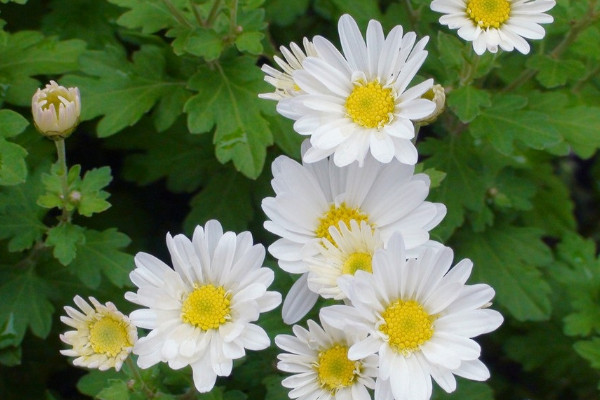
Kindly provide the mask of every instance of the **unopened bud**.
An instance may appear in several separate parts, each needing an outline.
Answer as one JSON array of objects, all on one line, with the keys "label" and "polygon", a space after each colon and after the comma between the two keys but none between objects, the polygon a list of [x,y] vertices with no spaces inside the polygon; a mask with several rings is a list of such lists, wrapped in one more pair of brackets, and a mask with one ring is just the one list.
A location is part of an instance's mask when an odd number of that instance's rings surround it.
[{"label": "unopened bud", "polygon": [[68,88],[58,85],[55,81],[51,81],[44,89],[38,89],[32,99],[32,112],[35,126],[41,134],[54,140],[64,139],[70,135],[79,123],[81,106],[79,89],[76,87]]},{"label": "unopened bud", "polygon": [[423,98],[430,100],[434,102],[436,106],[435,110],[428,116],[419,120],[416,120],[417,123],[422,126],[430,124],[434,122],[445,109],[445,91],[442,85],[438,84],[434,84],[432,88],[425,93],[422,97]]}]

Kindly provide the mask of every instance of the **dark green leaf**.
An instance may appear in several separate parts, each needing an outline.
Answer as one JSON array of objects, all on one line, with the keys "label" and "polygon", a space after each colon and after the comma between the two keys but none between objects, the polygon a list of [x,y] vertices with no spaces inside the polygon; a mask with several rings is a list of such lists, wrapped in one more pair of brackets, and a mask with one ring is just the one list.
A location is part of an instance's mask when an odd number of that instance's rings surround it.
[{"label": "dark green leaf", "polygon": [[[112,177],[110,167],[105,166],[87,171],[83,178],[80,185],[76,187],[79,191],[77,208],[81,215],[89,217],[94,213],[98,213],[104,211],[110,207],[110,203],[104,200],[110,196],[110,194],[102,189],[108,185],[112,181]],[[73,191],[70,195],[72,199],[74,195]]]},{"label": "dark green leaf", "polygon": [[544,87],[549,88],[565,85],[568,79],[580,78],[585,73],[585,67],[581,62],[574,60],[562,60],[539,54],[541,55],[534,55],[528,59],[526,65],[530,68],[537,70],[536,78]]},{"label": "dark green leaf", "polygon": [[17,113],[11,110],[0,110],[0,137],[6,138],[15,136],[19,134],[26,128],[29,123],[24,117]]},{"label": "dark green leaf", "polygon": [[47,246],[54,247],[53,252],[54,257],[63,265],[67,266],[72,262],[76,255],[78,246],[83,245],[85,242],[84,228],[70,223],[65,223],[49,229],[45,243]]},{"label": "dark green leaf", "polygon": [[449,107],[453,110],[462,122],[466,123],[470,122],[479,115],[483,107],[489,107],[491,104],[491,96],[486,91],[478,89],[472,86],[463,86],[452,91],[448,94],[447,103]]},{"label": "dark green leaf", "polygon": [[578,354],[589,362],[594,369],[600,369],[600,338],[596,337],[591,340],[585,341],[580,341],[575,343],[573,347]]},{"label": "dark green leaf", "polygon": [[[131,29],[140,29],[144,33],[153,33],[163,29],[178,25],[177,21],[165,2],[160,0],[146,0],[142,1],[134,0],[108,0],[112,3],[129,10],[124,13],[118,18],[117,23]],[[176,7],[180,9],[184,1],[180,0],[171,0],[172,4]]]},{"label": "dark green leaf", "polygon": [[0,138],[0,185],[16,185],[25,182],[27,175],[27,169],[25,159],[27,152],[23,147]]},{"label": "dark green leaf", "polygon": [[260,32],[244,32],[236,38],[235,43],[239,51],[243,52],[247,52],[251,54],[258,55],[262,53],[263,51],[262,41],[264,37],[264,34]]}]

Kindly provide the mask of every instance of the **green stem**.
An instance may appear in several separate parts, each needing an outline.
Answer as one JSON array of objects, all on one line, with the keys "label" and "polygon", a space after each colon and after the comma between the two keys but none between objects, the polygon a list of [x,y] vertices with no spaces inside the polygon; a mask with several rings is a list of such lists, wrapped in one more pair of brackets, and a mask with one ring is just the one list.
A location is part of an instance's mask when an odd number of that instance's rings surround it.
[{"label": "green stem", "polygon": [[194,28],[181,12],[181,11],[174,6],[171,2],[170,0],[162,0],[165,5],[173,16],[179,23],[188,27],[189,28]]},{"label": "green stem", "polygon": [[580,92],[584,85],[592,79],[599,73],[600,73],[600,65],[599,65],[593,69],[585,76],[576,83],[572,89],[572,93],[576,93]]},{"label": "green stem", "polygon": [[137,365],[132,361],[131,357],[127,357],[125,362],[129,368],[133,375],[135,380],[141,382],[142,389],[147,398],[155,398],[155,392],[151,389],[150,389],[141,375]]},{"label": "green stem", "polygon": [[208,17],[204,26],[207,27],[212,27],[221,8],[222,2],[222,0],[215,0],[211,9],[209,13]]},{"label": "green stem", "polygon": [[230,34],[234,35],[236,31],[237,27],[237,18],[238,0],[233,0],[233,5],[231,9],[230,24]]},{"label": "green stem", "polygon": [[206,23],[202,18],[193,0],[189,0],[189,5],[199,26],[206,26]]},{"label": "green stem", "polygon": [[67,206],[69,193],[68,174],[68,170],[66,160],[66,156],[65,143],[64,139],[60,139],[55,141],[57,152],[58,158],[58,162],[60,169],[59,173],[60,175],[62,191],[61,195],[63,204],[62,209],[61,221],[65,222],[69,222],[71,218],[71,213],[67,210]]},{"label": "green stem", "polygon": [[409,20],[411,24],[411,28],[415,29],[414,28],[416,24],[417,18],[415,11],[412,6],[411,1],[412,0],[405,0],[403,4],[405,8],[408,15]]},{"label": "green stem", "polygon": [[468,86],[472,82],[474,78],[481,58],[476,54],[474,52],[470,46],[470,52],[471,56],[469,61],[464,64],[461,72],[460,79],[460,86]]}]

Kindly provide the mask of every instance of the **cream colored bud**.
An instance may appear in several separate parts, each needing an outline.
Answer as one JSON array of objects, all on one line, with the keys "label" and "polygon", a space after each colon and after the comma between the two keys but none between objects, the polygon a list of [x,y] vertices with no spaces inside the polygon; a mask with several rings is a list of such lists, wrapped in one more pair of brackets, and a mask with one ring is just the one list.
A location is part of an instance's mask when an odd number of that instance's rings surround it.
[{"label": "cream colored bud", "polygon": [[79,122],[81,108],[79,91],[78,87],[68,88],[58,85],[55,81],[51,81],[44,89],[38,89],[32,99],[32,112],[35,125],[39,132],[48,137],[55,140],[63,139],[69,136],[77,126]]},{"label": "cream colored bud", "polygon": [[419,120],[416,120],[417,123],[422,126],[430,124],[434,122],[445,109],[445,91],[443,86],[439,84],[434,84],[432,88],[425,93],[422,97],[423,98],[430,100],[434,102],[436,106],[435,110],[428,116]]}]

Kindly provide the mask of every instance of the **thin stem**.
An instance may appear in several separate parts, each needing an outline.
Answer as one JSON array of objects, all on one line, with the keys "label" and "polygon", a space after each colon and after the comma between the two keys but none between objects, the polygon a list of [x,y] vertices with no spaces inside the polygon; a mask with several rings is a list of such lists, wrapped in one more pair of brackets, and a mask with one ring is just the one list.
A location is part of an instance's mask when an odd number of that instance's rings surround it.
[{"label": "thin stem", "polygon": [[199,25],[204,27],[206,23],[202,18],[193,0],[189,0],[189,4],[190,8],[192,11],[196,20]]},{"label": "thin stem", "polygon": [[134,376],[135,380],[140,382],[144,393],[148,398],[155,398],[155,392],[149,388],[145,381],[141,375],[137,365],[132,361],[131,357],[127,357],[125,362]]},{"label": "thin stem", "polygon": [[62,210],[61,221],[67,222],[70,221],[71,213],[67,209],[67,205],[69,192],[68,175],[68,170],[66,160],[66,155],[65,144],[64,139],[60,139],[55,141],[56,149],[57,149],[58,161],[60,169],[59,173],[60,175],[62,191],[61,195],[63,203]]},{"label": "thin stem", "polygon": [[460,86],[468,86],[472,82],[474,78],[481,58],[473,52],[472,48],[470,48],[471,59],[463,65],[463,68],[461,72],[460,81]]},{"label": "thin stem", "polygon": [[600,73],[600,65],[598,65],[585,76],[576,83],[572,89],[572,93],[577,93],[581,90],[584,85],[592,79],[599,73]]},{"label": "thin stem", "polygon": [[237,18],[238,0],[233,0],[233,5],[231,9],[230,24],[230,33],[233,34],[236,32],[237,26]]},{"label": "thin stem", "polygon": [[407,12],[409,19],[412,28],[414,28],[416,24],[417,16],[414,9],[413,8],[411,2],[411,0],[405,0],[404,2],[404,6]]},{"label": "thin stem", "polygon": [[219,12],[221,8],[222,2],[222,0],[215,0],[211,9],[209,13],[208,17],[204,26],[207,27],[212,27]]},{"label": "thin stem", "polygon": [[170,0],[162,0],[165,5],[169,10],[173,16],[179,23],[188,27],[189,28],[194,28],[181,12],[181,11],[174,6],[171,2]]}]

